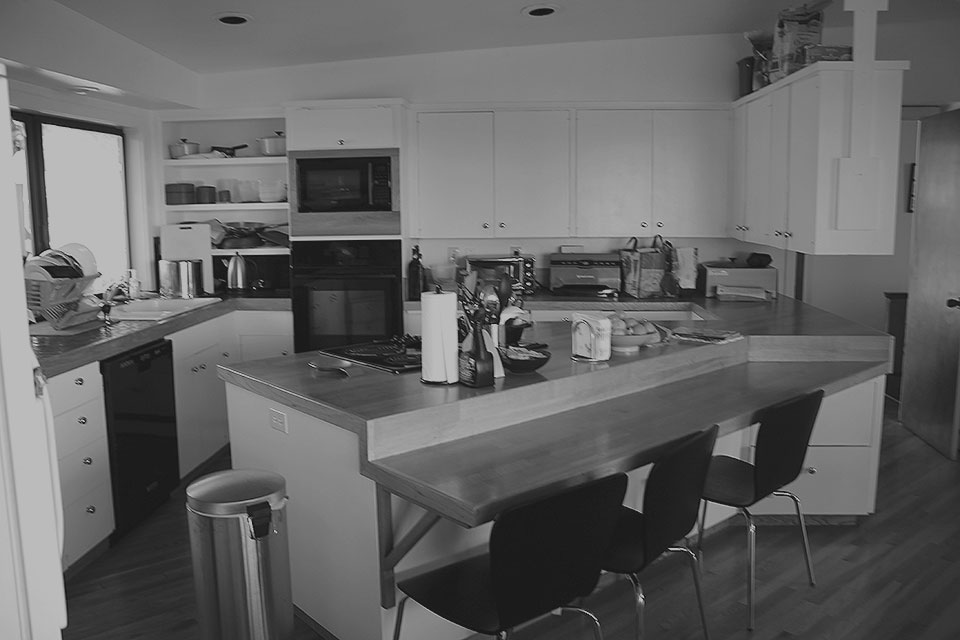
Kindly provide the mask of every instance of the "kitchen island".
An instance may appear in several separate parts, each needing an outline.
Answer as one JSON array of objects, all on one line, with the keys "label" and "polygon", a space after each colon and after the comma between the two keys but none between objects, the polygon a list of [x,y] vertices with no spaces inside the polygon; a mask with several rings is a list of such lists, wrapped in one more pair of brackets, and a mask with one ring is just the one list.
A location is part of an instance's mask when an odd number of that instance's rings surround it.
[{"label": "kitchen island", "polygon": [[[840,462],[818,476],[829,485],[837,485],[836,472],[851,491],[835,490],[848,501],[816,508],[815,513],[860,516],[873,512],[884,374],[890,371],[892,338],[785,297],[771,303],[663,302],[626,304],[636,310],[691,311],[701,320],[663,322],[739,330],[745,338],[724,344],[668,343],[592,364],[570,361],[569,325],[562,322],[537,322],[530,338],[550,344],[553,359],[532,375],[505,377],[486,389],[422,384],[416,374],[396,375],[362,367],[347,368],[350,375],[314,370],[307,363],[336,364],[334,360],[310,353],[221,367],[218,375],[226,381],[233,467],[268,469],[287,477],[294,605],[313,622],[341,640],[389,637],[394,619],[394,576],[436,565],[476,549],[487,538],[489,521],[503,509],[609,473],[633,470],[628,503],[639,504],[644,467],[674,440],[716,423],[720,425],[719,453],[748,454],[753,416],[764,406],[822,387],[828,396],[816,430],[826,460],[838,454]],[[405,616],[404,636],[423,638],[470,635],[415,606]],[[598,303],[561,302],[582,309]],[[730,514],[715,508],[714,521]]]}]

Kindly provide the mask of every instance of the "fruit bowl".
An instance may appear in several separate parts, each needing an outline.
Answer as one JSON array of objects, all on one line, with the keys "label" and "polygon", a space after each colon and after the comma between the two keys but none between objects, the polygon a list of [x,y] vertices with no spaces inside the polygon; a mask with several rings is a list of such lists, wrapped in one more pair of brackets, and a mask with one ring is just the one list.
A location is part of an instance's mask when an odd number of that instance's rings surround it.
[{"label": "fruit bowl", "polygon": [[501,361],[505,369],[510,372],[516,374],[532,373],[548,362],[550,358],[550,352],[541,350],[535,350],[518,347],[502,347],[499,349]]},{"label": "fruit bowl", "polygon": [[659,343],[661,339],[660,333],[656,331],[652,333],[628,335],[611,335],[611,347],[615,349],[632,349],[649,344]]}]

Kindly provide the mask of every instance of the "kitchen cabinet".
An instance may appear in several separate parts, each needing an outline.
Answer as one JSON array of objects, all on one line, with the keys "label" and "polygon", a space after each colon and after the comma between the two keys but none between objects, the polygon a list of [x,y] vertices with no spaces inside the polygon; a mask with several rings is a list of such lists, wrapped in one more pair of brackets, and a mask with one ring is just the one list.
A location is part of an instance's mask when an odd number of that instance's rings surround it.
[{"label": "kitchen cabinet", "polygon": [[241,361],[251,360],[290,355],[294,353],[293,342],[293,317],[291,311],[262,311],[242,310],[232,313],[236,338],[236,350]]},{"label": "kitchen cabinet", "polygon": [[342,100],[289,102],[285,106],[288,150],[313,150],[347,148],[392,148],[401,146],[402,119],[404,102],[400,99],[385,99],[381,100]]},{"label": "kitchen cabinet", "polygon": [[[866,515],[875,511],[876,485],[883,414],[884,380],[882,376],[824,397],[800,476],[784,489],[796,494],[800,500],[805,515]],[[789,499],[774,497],[759,502],[750,511],[757,514],[795,514],[793,504]],[[750,437],[755,439],[756,430],[755,426]]]},{"label": "kitchen cabinet", "polygon": [[652,201],[652,214],[655,231],[673,237],[719,237],[724,235],[727,219],[726,212],[729,185],[728,160],[732,138],[732,122],[729,110],[679,110],[657,110],[653,112]]},{"label": "kitchen cabinet", "polygon": [[222,359],[223,350],[220,345],[220,338],[225,326],[220,317],[188,328],[169,335],[173,348],[178,448],[180,477],[184,479],[228,443],[225,390],[223,384],[217,377],[216,366]]},{"label": "kitchen cabinet", "polygon": [[891,254],[894,247],[900,110],[904,62],[875,62],[872,69],[855,70],[854,63],[821,61],[734,103],[735,120],[742,128],[734,138],[744,137],[745,150],[734,144],[735,179],[742,181],[743,199],[735,198],[730,227],[733,237],[810,254]]},{"label": "kitchen cabinet", "polygon": [[615,237],[656,234],[652,211],[653,139],[653,112],[649,110],[578,110],[576,114],[576,198],[575,237]]},{"label": "kitchen cabinet", "polygon": [[424,112],[417,114],[417,221],[415,235],[422,238],[565,237],[570,236],[570,118],[567,110],[528,110],[520,111],[447,112]]},{"label": "kitchen cabinet", "polygon": [[110,535],[115,527],[102,379],[98,362],[50,378],[48,389],[53,410],[55,438],[58,458],[64,522],[64,546],[62,565],[65,570]]}]

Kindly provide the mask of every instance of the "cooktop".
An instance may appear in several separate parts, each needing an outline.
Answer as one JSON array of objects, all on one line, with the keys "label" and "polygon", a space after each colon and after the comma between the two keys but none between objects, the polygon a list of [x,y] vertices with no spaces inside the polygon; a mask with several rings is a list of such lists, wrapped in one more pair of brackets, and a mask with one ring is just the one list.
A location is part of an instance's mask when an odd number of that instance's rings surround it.
[{"label": "cooktop", "polygon": [[319,353],[331,356],[373,368],[398,374],[404,372],[421,370],[421,340],[419,336],[404,335],[394,337],[390,339],[321,349]]}]

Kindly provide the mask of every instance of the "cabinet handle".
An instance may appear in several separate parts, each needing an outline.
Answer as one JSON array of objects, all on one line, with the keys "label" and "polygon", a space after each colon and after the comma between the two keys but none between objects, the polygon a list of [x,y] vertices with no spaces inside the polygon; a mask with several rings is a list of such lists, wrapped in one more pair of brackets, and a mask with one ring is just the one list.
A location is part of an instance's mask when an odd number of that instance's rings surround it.
[{"label": "cabinet handle", "polygon": [[640,224],[641,228],[645,228],[648,226],[647,222],[643,221]]},{"label": "cabinet handle", "polygon": [[481,224],[483,229],[488,229],[490,228],[490,224],[485,222]]},{"label": "cabinet handle", "polygon": [[343,139],[338,139],[338,145],[342,146],[345,144],[345,140]]},{"label": "cabinet handle", "polygon": [[777,237],[781,237],[782,233],[779,230],[775,230],[774,234],[776,238]]},{"label": "cabinet handle", "polygon": [[665,224],[661,221],[658,221],[656,224],[656,225],[658,228],[662,228],[664,225]]},{"label": "cabinet handle", "polygon": [[225,357],[230,357],[230,353],[228,352],[222,352],[222,356]]},{"label": "cabinet handle", "polygon": [[287,350],[283,350],[281,353],[281,355],[286,356],[288,355],[288,351]]},{"label": "cabinet handle", "polygon": [[190,370],[194,373],[198,373],[199,369],[199,367],[195,366]]},{"label": "cabinet handle", "polygon": [[811,475],[813,475],[817,473],[817,468],[815,467],[809,466],[811,467],[807,467],[806,472]]},{"label": "cabinet handle", "polygon": [[787,238],[791,238],[793,234],[791,233],[793,232],[786,231],[784,232],[783,233],[783,237]]},{"label": "cabinet handle", "polygon": [[207,364],[203,363],[198,367],[202,370],[204,370],[206,369],[206,365]]},{"label": "cabinet handle", "polygon": [[498,225],[498,227],[502,229],[506,228],[506,224],[502,222],[501,221]]},{"label": "cabinet handle", "polygon": [[77,420],[77,424],[83,425],[87,424],[87,418],[84,416],[80,416]]},{"label": "cabinet handle", "polygon": [[88,466],[93,464],[93,460],[92,457],[84,457],[82,461],[83,464]]},{"label": "cabinet handle", "polygon": [[742,231],[743,229],[744,228],[740,225],[736,225],[735,228],[736,231]]},{"label": "cabinet handle", "polygon": [[749,231],[750,229],[750,227],[748,226],[744,226],[743,229],[745,231]]},{"label": "cabinet handle", "polygon": [[96,508],[94,505],[90,505],[84,510],[89,514],[93,514],[96,512]]},{"label": "cabinet handle", "polygon": [[78,386],[82,386],[84,383],[84,378],[80,377],[79,377],[74,380],[74,384]]}]

